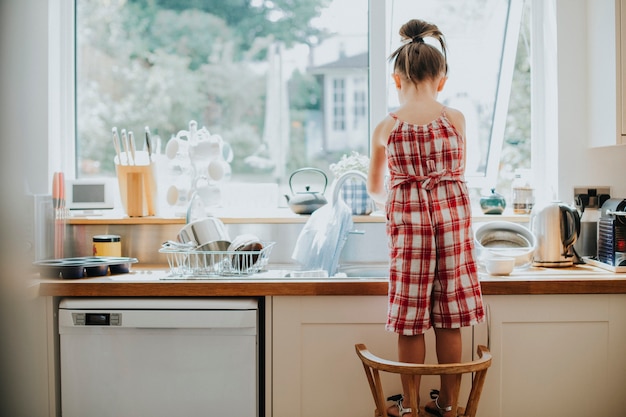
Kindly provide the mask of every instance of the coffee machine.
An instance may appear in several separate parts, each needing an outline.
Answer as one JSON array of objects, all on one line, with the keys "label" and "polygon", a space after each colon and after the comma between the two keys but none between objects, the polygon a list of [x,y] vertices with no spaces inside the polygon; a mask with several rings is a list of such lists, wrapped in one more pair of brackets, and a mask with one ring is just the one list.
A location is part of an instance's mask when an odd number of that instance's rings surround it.
[{"label": "coffee machine", "polygon": [[617,198],[613,198],[604,202],[601,208],[601,214],[598,223],[597,258],[598,261],[613,267],[626,266],[626,199]]},{"label": "coffee machine", "polygon": [[580,214],[580,234],[574,245],[574,250],[576,254],[582,257],[597,257],[597,232],[598,222],[600,215],[600,208],[610,197],[610,187],[603,187],[575,187],[575,205]]}]

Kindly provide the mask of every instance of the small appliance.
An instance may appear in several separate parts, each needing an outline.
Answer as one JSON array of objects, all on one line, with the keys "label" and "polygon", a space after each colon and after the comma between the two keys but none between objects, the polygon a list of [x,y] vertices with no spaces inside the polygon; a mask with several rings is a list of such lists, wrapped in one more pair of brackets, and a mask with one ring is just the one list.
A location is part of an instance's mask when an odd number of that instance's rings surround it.
[{"label": "small appliance", "polygon": [[93,210],[114,209],[114,184],[115,180],[106,178],[98,179],[88,178],[90,179],[72,179],[66,181],[67,205],[70,210]]},{"label": "small appliance", "polygon": [[577,239],[580,233],[580,216],[577,210],[573,207],[561,202],[552,202],[550,203],[533,207],[530,220],[532,232],[536,235],[537,241],[537,248],[534,254],[533,261],[533,266],[550,267],[565,267],[572,266],[577,258],[573,246]]},{"label": "small appliance", "polygon": [[602,206],[600,218],[598,224],[597,260],[611,266],[626,266],[626,199],[615,198],[607,200]]},{"label": "small appliance", "polygon": [[597,253],[597,232],[598,222],[600,215],[600,208],[604,202],[610,199],[610,187],[606,186],[600,186],[590,187],[575,187],[574,195],[575,199],[575,205],[579,212],[581,225],[580,234],[574,245],[574,250],[579,256],[588,257],[596,257]]}]

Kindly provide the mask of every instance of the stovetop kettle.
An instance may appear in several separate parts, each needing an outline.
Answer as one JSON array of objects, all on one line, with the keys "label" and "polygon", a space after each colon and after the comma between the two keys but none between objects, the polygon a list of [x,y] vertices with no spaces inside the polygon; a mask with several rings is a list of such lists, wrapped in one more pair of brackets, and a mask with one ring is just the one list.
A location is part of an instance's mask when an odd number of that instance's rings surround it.
[{"label": "stovetop kettle", "polygon": [[572,266],[576,258],[573,246],[577,239],[580,233],[580,213],[573,207],[561,202],[551,202],[547,204],[533,207],[530,218],[531,228],[537,239],[537,248],[534,254],[533,261],[533,266],[552,267],[565,267]]}]

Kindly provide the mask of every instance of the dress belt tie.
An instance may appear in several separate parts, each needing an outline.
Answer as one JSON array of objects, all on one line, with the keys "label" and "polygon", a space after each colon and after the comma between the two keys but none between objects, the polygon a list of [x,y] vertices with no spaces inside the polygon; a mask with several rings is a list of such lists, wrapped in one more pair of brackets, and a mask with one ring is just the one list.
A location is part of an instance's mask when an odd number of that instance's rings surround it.
[{"label": "dress belt tie", "polygon": [[391,171],[390,174],[390,188],[394,188],[402,184],[412,182],[421,182],[423,188],[427,190],[431,190],[435,187],[442,181],[464,181],[463,168],[458,168],[454,170],[445,169],[440,171],[434,171],[434,161],[428,161],[428,167],[433,169],[425,176],[413,175]]}]

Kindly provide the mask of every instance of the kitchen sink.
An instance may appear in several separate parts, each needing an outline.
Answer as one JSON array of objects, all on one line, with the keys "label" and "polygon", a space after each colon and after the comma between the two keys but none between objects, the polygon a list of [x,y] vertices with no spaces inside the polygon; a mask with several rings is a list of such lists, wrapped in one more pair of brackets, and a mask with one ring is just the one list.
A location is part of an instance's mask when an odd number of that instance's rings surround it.
[{"label": "kitchen sink", "polygon": [[381,265],[383,264],[360,264],[341,266],[338,272],[346,274],[347,277],[354,278],[377,278],[388,279],[389,275],[389,267],[387,264]]}]

